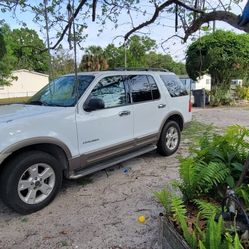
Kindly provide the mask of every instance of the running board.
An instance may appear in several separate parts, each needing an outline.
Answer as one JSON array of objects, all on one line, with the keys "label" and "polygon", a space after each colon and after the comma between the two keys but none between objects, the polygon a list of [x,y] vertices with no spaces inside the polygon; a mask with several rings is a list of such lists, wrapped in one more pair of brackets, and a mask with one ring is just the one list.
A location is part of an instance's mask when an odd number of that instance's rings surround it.
[{"label": "running board", "polygon": [[149,152],[154,150],[158,147],[156,145],[153,145],[137,150],[134,152],[132,152],[123,156],[117,157],[116,159],[112,159],[107,161],[104,163],[100,163],[96,165],[92,166],[90,166],[87,168],[81,170],[69,176],[69,179],[77,179],[82,177],[93,173],[107,168],[113,166],[122,162],[133,158]]}]

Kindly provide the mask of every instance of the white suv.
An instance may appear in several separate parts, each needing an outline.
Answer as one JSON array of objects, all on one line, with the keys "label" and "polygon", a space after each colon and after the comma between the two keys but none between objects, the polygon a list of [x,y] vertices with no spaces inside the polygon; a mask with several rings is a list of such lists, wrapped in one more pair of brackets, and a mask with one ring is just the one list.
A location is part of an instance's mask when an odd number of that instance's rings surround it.
[{"label": "white suv", "polygon": [[76,76],[72,75],[63,76],[55,80],[45,87],[35,95],[25,104],[17,104],[0,106],[0,192],[2,200],[10,207],[20,213],[26,214],[39,210],[47,205],[53,200],[60,188],[63,177],[75,179],[106,168],[126,160],[156,149],[161,155],[166,156],[173,154],[178,148],[180,141],[180,135],[185,123],[191,121],[191,106],[187,91],[175,74],[166,71],[142,70],[138,71],[121,70],[117,71],[111,71],[80,73]]}]

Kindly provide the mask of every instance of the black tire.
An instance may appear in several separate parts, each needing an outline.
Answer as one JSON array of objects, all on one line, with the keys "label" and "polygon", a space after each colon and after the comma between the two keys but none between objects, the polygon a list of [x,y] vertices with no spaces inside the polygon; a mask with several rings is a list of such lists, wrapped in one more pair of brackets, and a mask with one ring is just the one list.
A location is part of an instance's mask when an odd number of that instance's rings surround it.
[{"label": "black tire", "polygon": [[[39,151],[31,151],[27,152],[24,152],[16,156],[5,165],[0,177],[0,195],[4,203],[9,207],[21,214],[29,214],[37,211],[43,208],[49,204],[53,200],[57,194],[61,186],[63,176],[61,167],[58,162],[54,157],[47,153]],[[32,165],[37,168],[33,173],[39,174],[39,172],[42,168],[43,165],[47,167],[43,170],[48,170],[52,176],[48,176],[44,174],[44,179],[39,178],[40,181],[35,182],[31,181],[32,177],[29,173]],[[25,191],[28,191],[27,196],[33,191],[34,195],[30,198],[31,200],[35,199],[40,198],[40,202],[34,203],[27,203],[21,199],[22,195]],[[24,181],[31,182],[29,187],[25,190],[20,190],[19,184],[18,186],[20,180]],[[41,190],[37,189],[35,191],[30,188],[38,188],[42,186],[42,185],[46,187],[49,186],[46,190],[46,195]],[[26,173],[28,180],[23,179],[26,177]],[[52,186],[48,185],[51,184]]]},{"label": "black tire", "polygon": [[[181,132],[178,123],[174,121],[168,121],[163,128],[161,133],[160,138],[157,145],[157,149],[160,155],[165,156],[169,156],[175,153],[178,149],[180,142],[181,136]],[[167,136],[168,132],[172,131],[172,129],[176,132],[173,134],[175,134],[177,141],[172,138],[172,147],[167,144]]]}]

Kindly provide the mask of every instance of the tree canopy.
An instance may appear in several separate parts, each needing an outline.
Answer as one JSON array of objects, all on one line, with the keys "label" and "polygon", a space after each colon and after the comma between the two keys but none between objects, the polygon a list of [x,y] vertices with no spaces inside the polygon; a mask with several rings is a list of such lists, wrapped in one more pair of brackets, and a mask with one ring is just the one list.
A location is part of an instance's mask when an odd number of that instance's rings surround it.
[{"label": "tree canopy", "polygon": [[[0,11],[14,14],[17,10],[22,13],[32,12],[34,17],[33,21],[40,25],[40,29],[49,31],[53,29],[53,39],[51,39],[48,46],[49,48],[37,46],[36,47],[40,54],[48,49],[57,49],[61,44],[61,42],[67,38],[71,49],[73,40],[80,48],[82,42],[87,35],[86,28],[91,25],[90,20],[98,22],[100,28],[95,33],[103,32],[105,24],[113,23],[115,28],[120,26],[119,15],[126,15],[127,19],[128,27],[123,36],[124,44],[128,44],[135,33],[154,23],[158,25],[162,24],[162,31],[167,33],[167,19],[161,18],[169,14],[174,16],[175,36],[180,38],[184,43],[192,34],[201,29],[203,24],[208,24],[213,21],[223,21],[236,28],[249,33],[249,24],[245,22],[240,22],[240,17],[237,13],[233,12],[243,0],[221,0],[217,1],[195,0],[147,0],[143,1],[139,0],[73,0],[42,0],[34,1],[24,0],[20,1],[16,0],[2,0],[0,3]],[[110,47],[115,53],[120,54],[114,46]],[[139,56],[143,57],[143,54],[139,55],[139,51],[135,51]],[[18,21],[26,25],[22,19]],[[156,56],[150,51],[151,57]],[[129,59],[129,53],[127,53],[127,62]],[[172,38],[168,37],[165,42]],[[75,36],[72,34],[75,29]],[[128,62],[132,65],[134,62]],[[108,60],[111,65],[110,59]],[[141,20],[140,24],[138,20]]]},{"label": "tree canopy", "polygon": [[32,70],[43,73],[48,71],[48,56],[47,52],[42,53],[36,48],[42,49],[46,48],[43,42],[39,37],[36,31],[27,28],[15,29],[11,30],[5,23],[0,28],[0,45],[1,49],[0,54],[0,85],[4,85],[9,84],[11,78],[11,70],[24,69]]},{"label": "tree canopy", "polygon": [[13,29],[10,33],[10,46],[12,51],[12,55],[17,59],[14,66],[15,69],[28,69],[33,70],[39,72],[48,72],[48,53],[42,53],[36,48],[42,49],[46,48],[44,43],[39,37],[36,31],[31,29],[25,28],[21,28],[19,29]]},{"label": "tree canopy", "polygon": [[194,42],[190,45],[187,52],[186,67],[189,76],[195,80],[198,77],[206,73],[210,74],[212,77],[212,85],[213,87],[218,85],[229,86],[232,78],[243,78],[248,75],[249,63],[249,36],[244,34],[236,34],[232,32],[228,32],[219,30],[214,33],[206,35],[200,38]]},{"label": "tree canopy", "polygon": [[[56,40],[51,45],[52,50],[58,47],[63,39],[67,36],[70,43],[72,37],[73,23],[75,19],[75,24],[78,42],[87,35],[83,31],[89,25],[89,20],[96,21],[103,26],[108,22],[113,22],[116,28],[119,24],[119,16],[121,13],[126,14],[128,23],[131,25],[124,37],[125,40],[127,41],[131,35],[149,25],[156,22],[159,24],[163,22],[160,18],[170,13],[175,15],[175,29],[183,31],[179,34],[174,35],[185,41],[194,33],[200,29],[203,24],[217,20],[225,22],[238,29],[249,32],[249,24],[239,25],[240,17],[231,11],[243,0],[221,0],[217,1],[195,0],[188,0],[184,1],[178,0],[147,0],[143,1],[139,0],[86,0],[75,0],[75,6],[72,6],[72,1],[59,0],[33,1],[24,0],[20,1],[15,0],[11,1],[7,0],[2,0],[0,3],[1,11],[6,12],[14,12],[17,8],[21,11],[32,11],[35,15],[34,20],[44,28],[45,26],[46,12],[48,19],[48,26],[50,29],[57,30]],[[134,21],[139,16],[144,17],[140,24]],[[101,27],[99,31],[104,30]],[[166,26],[164,30],[168,28]]]},{"label": "tree canopy", "polygon": [[141,36],[133,35],[130,40],[126,47],[123,45],[118,47],[113,44],[109,44],[107,47],[103,48],[96,46],[91,46],[87,48],[85,54],[83,55],[79,69],[83,71],[88,71],[112,69],[126,66],[132,68],[132,67],[151,68],[156,68],[167,69],[176,73],[177,74],[184,74],[186,73],[184,64],[175,62],[170,55],[156,52],[156,41],[146,36]]}]

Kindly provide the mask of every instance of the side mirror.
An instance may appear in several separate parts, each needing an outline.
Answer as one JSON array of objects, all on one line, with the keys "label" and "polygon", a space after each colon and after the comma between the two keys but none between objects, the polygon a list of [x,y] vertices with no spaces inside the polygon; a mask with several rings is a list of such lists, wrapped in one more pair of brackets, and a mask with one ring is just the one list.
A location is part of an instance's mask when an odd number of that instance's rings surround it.
[{"label": "side mirror", "polygon": [[90,112],[96,110],[104,109],[105,107],[104,101],[102,99],[96,98],[91,98],[90,100],[85,103],[84,108],[85,111]]}]

